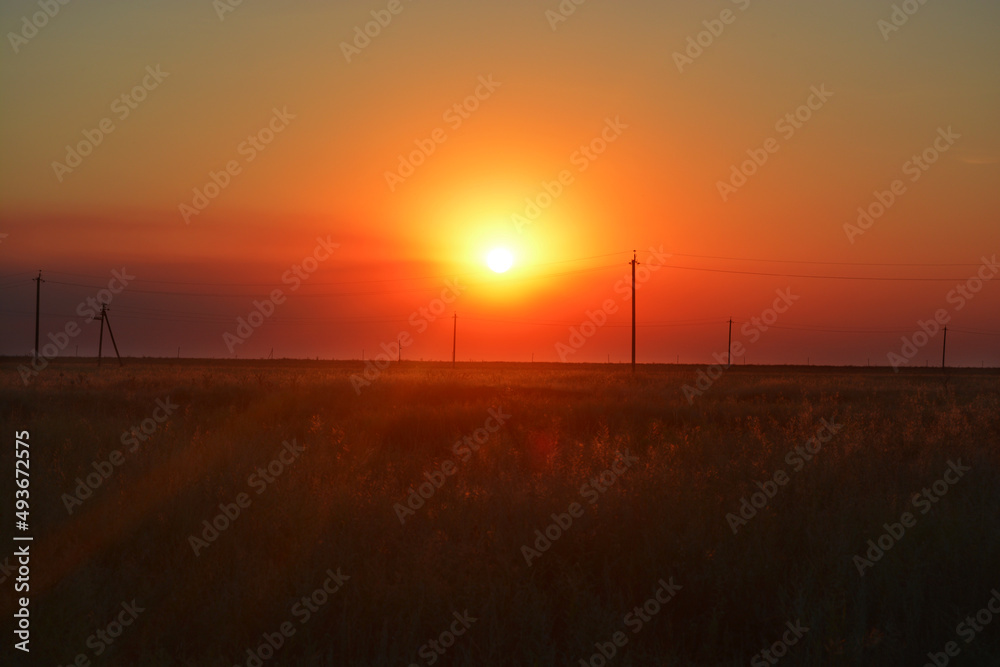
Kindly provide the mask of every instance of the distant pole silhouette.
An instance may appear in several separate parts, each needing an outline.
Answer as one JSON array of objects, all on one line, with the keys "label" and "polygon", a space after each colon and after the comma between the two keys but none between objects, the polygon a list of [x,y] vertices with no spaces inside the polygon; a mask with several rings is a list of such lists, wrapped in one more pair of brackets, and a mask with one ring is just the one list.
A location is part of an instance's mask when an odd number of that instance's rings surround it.
[{"label": "distant pole silhouette", "polygon": [[456,360],[457,338],[457,311],[453,316],[453,354],[452,356],[453,370],[456,366]]},{"label": "distant pole silhouette", "polygon": [[397,362],[401,361],[401,337],[397,337]]},{"label": "distant pole silhouette", "polygon": [[114,349],[120,366],[123,366],[123,363],[119,353],[110,323],[110,319],[108,317],[105,313],[105,318],[112,343]]},{"label": "distant pole silhouette", "polygon": [[41,277],[41,270],[39,270],[37,277],[33,279],[36,283],[36,309],[35,326],[34,349],[34,359],[37,364],[39,356],[39,327],[40,305],[40,285],[43,281]]},{"label": "distant pole silhouette", "polygon": [[946,352],[947,330],[947,325],[943,329],[943,333],[942,356],[942,369],[946,368],[945,367]]},{"label": "distant pole silhouette", "polygon": [[101,365],[102,356],[103,334],[104,325],[107,324],[107,326],[114,350],[120,366],[124,366],[123,365],[113,334],[107,313],[106,304],[102,304],[101,319],[101,327],[99,341],[98,366]]},{"label": "distant pole silhouette", "polygon": [[731,351],[732,347],[731,342],[732,327],[733,321],[731,318],[729,321],[729,333],[727,351],[727,367],[731,366]]},{"label": "distant pole silhouette", "polygon": [[636,256],[636,252],[634,249],[633,254],[633,260],[631,260],[632,276],[632,342],[631,365],[632,373],[635,373],[636,355],[636,281],[635,274],[637,261]]},{"label": "distant pole silhouette", "polygon": [[100,321],[101,323],[99,339],[98,366],[100,366],[102,361],[103,333],[105,317],[105,305],[102,305],[101,316]]}]

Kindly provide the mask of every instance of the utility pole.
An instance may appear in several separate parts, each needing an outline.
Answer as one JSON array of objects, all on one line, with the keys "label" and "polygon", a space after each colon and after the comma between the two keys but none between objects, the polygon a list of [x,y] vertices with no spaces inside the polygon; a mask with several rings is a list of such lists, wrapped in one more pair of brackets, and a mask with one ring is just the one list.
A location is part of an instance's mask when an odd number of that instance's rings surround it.
[{"label": "utility pole", "polygon": [[634,374],[635,371],[635,348],[636,344],[635,323],[636,310],[635,295],[636,290],[635,279],[636,254],[634,249],[633,258],[631,262],[632,274],[632,329],[631,352],[631,369]]},{"label": "utility pole", "polygon": [[101,327],[99,341],[98,366],[101,366],[103,338],[103,331],[105,323],[107,323],[109,334],[120,366],[124,366],[123,365],[113,334],[107,312],[106,304],[102,304],[101,319]]},{"label": "utility pole", "polygon": [[732,321],[732,317],[729,321],[729,336],[727,350],[727,369],[731,364],[731,352],[732,348],[731,343],[731,338],[733,319]]},{"label": "utility pole", "polygon": [[100,321],[101,323],[99,341],[98,362],[98,366],[100,367],[102,359],[103,333],[105,318],[105,310],[106,306],[102,303],[101,317]]},{"label": "utility pole", "polygon": [[34,360],[37,364],[39,356],[39,326],[40,304],[40,285],[43,281],[41,277],[41,270],[39,270],[37,277],[33,279],[36,283],[36,309],[35,326],[34,349]]},{"label": "utility pole", "polygon": [[401,337],[397,336],[397,362],[398,364],[401,360]]},{"label": "utility pole", "polygon": [[453,353],[452,358],[453,370],[456,366],[456,360],[457,338],[457,311],[453,316]]},{"label": "utility pole", "polygon": [[942,369],[946,368],[945,367],[945,361],[947,334],[947,325],[943,329],[943,334],[944,334],[943,338],[942,351]]}]

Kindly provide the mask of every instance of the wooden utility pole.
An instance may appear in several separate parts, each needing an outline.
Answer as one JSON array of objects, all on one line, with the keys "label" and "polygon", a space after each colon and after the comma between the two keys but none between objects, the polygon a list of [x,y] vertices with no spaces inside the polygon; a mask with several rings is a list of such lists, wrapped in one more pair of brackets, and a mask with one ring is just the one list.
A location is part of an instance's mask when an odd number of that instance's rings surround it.
[{"label": "wooden utility pole", "polygon": [[946,352],[947,330],[947,325],[943,329],[943,333],[942,356],[942,369],[946,368],[945,367]]},{"label": "wooden utility pole", "polygon": [[102,306],[100,322],[99,348],[98,355],[98,366],[102,365],[101,364],[102,358],[103,336],[103,332],[105,319],[105,307],[103,304]]},{"label": "wooden utility pole", "polygon": [[98,366],[101,365],[102,356],[103,334],[104,325],[107,323],[109,334],[120,366],[124,366],[123,365],[113,334],[107,312],[106,304],[102,304],[101,319],[101,327],[99,341]]},{"label": "wooden utility pole", "polygon": [[635,349],[636,343],[635,322],[636,308],[635,295],[636,297],[635,273],[636,255],[634,250],[633,260],[631,261],[632,277],[632,327],[631,350],[631,369],[634,374],[635,371]]},{"label": "wooden utility pole", "polygon": [[35,326],[34,349],[34,361],[37,363],[39,356],[39,328],[40,306],[40,285],[43,281],[41,277],[41,270],[39,270],[37,277],[33,279],[36,283],[36,309]]},{"label": "wooden utility pole", "polygon": [[731,352],[732,348],[731,341],[732,327],[733,321],[731,318],[729,321],[729,333],[727,351],[727,369],[731,364]]},{"label": "wooden utility pole", "polygon": [[453,316],[453,354],[452,356],[453,370],[456,366],[456,360],[457,338],[457,311]]}]

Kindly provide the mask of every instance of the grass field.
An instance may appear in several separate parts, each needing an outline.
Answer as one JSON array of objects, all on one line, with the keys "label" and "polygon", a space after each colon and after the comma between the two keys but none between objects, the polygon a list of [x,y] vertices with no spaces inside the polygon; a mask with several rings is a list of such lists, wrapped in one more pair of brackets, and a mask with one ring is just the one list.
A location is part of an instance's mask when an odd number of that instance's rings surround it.
[{"label": "grass field", "polygon": [[[3,508],[13,507],[14,431],[31,432],[31,664],[59,664],[155,665],[734,665],[800,665],[922,665],[954,641],[958,665],[1000,665],[1000,618],[974,631],[962,620],[986,607],[1000,581],[1000,375],[990,370],[916,370],[732,367],[690,405],[680,388],[694,382],[698,367],[656,366],[631,375],[624,367],[526,364],[395,365],[356,394],[349,379],[362,365],[348,362],[130,362],[124,367],[57,362],[24,387],[12,359],[0,364]],[[0,603],[8,629],[14,609],[13,576],[6,561]],[[880,540],[891,547],[877,560],[867,553]],[[3,512],[4,535],[14,530],[10,510]]]}]

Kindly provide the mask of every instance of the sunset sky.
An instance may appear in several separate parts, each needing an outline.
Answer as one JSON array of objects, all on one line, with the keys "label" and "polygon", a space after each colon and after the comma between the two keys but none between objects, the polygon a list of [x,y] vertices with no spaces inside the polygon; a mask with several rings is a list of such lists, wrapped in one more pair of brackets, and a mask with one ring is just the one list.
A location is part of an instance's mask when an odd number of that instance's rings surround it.
[{"label": "sunset sky", "polygon": [[[752,363],[881,364],[940,309],[947,315],[949,364],[1000,365],[1000,273],[982,264],[1000,251],[1000,5],[990,0],[905,3],[912,16],[885,0],[672,2],[589,0],[564,17],[556,1],[243,2],[232,8],[221,0],[69,2],[48,18],[34,1],[11,0],[0,6],[2,110],[0,145],[0,355],[27,355],[33,349],[35,276],[41,268],[41,344],[75,320],[82,330],[60,354],[96,354],[99,328],[78,310],[120,273],[134,277],[110,300],[110,320],[123,355],[229,357],[361,358],[410,333],[403,359],[451,359],[452,313],[458,311],[458,360],[628,361],[630,302],[624,286],[633,249],[649,272],[638,293],[638,362],[708,363],[726,351],[728,319]],[[277,289],[282,297],[269,318],[238,344],[224,337]],[[612,302],[608,324],[574,348],[570,329]],[[751,325],[788,292],[798,297],[766,332]],[[515,265],[502,275],[488,269],[485,255],[496,246],[510,249]],[[909,365],[940,364],[939,333],[912,355]],[[459,294],[434,321],[420,314],[456,284]],[[859,208],[885,213],[858,228]]]}]

